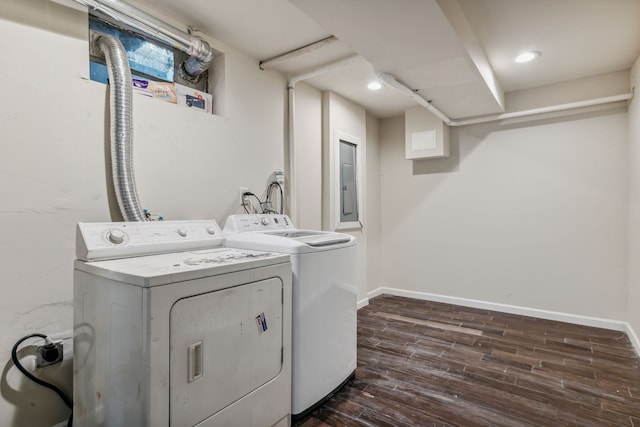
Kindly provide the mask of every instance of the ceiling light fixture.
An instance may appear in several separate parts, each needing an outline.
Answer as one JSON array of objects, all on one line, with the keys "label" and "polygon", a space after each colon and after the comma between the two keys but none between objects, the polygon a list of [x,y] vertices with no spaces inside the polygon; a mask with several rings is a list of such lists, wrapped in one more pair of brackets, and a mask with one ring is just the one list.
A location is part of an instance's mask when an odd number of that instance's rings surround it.
[{"label": "ceiling light fixture", "polygon": [[515,58],[515,62],[518,63],[524,63],[529,62],[537,58],[541,55],[540,52],[536,51],[528,51],[520,54]]},{"label": "ceiling light fixture", "polygon": [[378,81],[372,81],[368,83],[367,88],[374,91],[379,90],[382,88],[382,84]]}]

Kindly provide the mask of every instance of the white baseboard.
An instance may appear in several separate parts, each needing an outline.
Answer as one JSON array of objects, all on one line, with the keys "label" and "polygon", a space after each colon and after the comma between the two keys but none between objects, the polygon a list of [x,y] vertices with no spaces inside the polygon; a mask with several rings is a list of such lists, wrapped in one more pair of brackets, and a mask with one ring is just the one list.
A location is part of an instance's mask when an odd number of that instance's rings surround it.
[{"label": "white baseboard", "polygon": [[414,291],[393,288],[381,287],[372,291],[367,294],[368,299],[385,294],[458,305],[533,317],[607,329],[625,332],[628,336],[637,353],[640,358],[640,340],[629,323],[611,319],[606,319],[572,314],[552,311],[485,301]]},{"label": "white baseboard", "polygon": [[358,310],[368,305],[369,303],[369,298],[367,297],[368,298],[363,298],[363,299],[357,302],[357,308]]},{"label": "white baseboard", "polygon": [[636,352],[639,356],[640,358],[640,341],[632,326],[628,323],[626,323],[627,328],[625,332],[626,332],[630,340],[634,347]]}]

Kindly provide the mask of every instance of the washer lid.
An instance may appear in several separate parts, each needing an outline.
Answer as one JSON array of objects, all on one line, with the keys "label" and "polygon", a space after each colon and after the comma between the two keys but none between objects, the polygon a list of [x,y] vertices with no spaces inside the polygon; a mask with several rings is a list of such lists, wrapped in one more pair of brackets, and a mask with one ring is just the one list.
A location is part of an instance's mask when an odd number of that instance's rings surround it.
[{"label": "washer lid", "polygon": [[351,242],[352,236],[340,233],[324,233],[308,230],[294,230],[290,231],[265,232],[265,234],[290,238],[302,243],[315,247],[325,246]]},{"label": "washer lid", "polygon": [[332,250],[354,245],[356,241],[355,237],[347,234],[326,231],[302,229],[296,229],[290,219],[285,215],[257,214],[239,214],[229,216],[226,221],[224,229],[225,241],[225,246],[232,247],[265,251],[274,251],[292,254],[301,254]]},{"label": "washer lid", "polygon": [[[356,241],[355,237],[345,234],[326,232],[316,235],[310,235],[297,238],[292,238],[276,235],[266,232],[248,232],[244,233],[225,235],[225,246],[229,247],[255,250],[262,251],[271,251],[289,254],[299,254],[312,253],[324,251],[331,251],[356,245]],[[308,239],[312,242],[304,241]]]}]

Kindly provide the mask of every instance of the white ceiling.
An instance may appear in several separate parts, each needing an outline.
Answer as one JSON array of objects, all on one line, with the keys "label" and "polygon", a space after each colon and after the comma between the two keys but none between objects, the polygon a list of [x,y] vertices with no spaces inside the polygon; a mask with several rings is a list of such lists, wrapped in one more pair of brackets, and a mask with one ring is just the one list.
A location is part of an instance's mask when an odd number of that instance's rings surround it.
[{"label": "white ceiling", "polygon": [[[340,40],[325,48],[277,65],[275,69],[291,76],[317,66],[357,53],[363,58],[323,75],[307,79],[306,83],[323,90],[331,90],[362,105],[375,116],[384,117],[396,115],[416,104],[389,86],[375,92],[366,90],[366,84],[375,77],[375,71],[390,73],[452,118],[457,118],[502,112],[504,93],[628,69],[640,52],[640,0],[252,0],[145,0],[145,4],[243,52],[259,61],[268,59],[333,35]],[[531,48],[543,54],[534,63],[516,64],[512,60],[517,53]]]}]

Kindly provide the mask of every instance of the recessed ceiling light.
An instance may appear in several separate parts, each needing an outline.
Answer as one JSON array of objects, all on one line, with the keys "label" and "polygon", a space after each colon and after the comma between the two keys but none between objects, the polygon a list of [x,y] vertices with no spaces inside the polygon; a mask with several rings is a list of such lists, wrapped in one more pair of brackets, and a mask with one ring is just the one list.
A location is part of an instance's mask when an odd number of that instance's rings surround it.
[{"label": "recessed ceiling light", "polygon": [[367,86],[369,90],[378,90],[382,88],[382,84],[378,81],[370,81]]},{"label": "recessed ceiling light", "polygon": [[515,62],[518,63],[524,63],[529,62],[539,57],[540,56],[540,52],[536,51],[528,51],[520,54],[515,58]]}]

